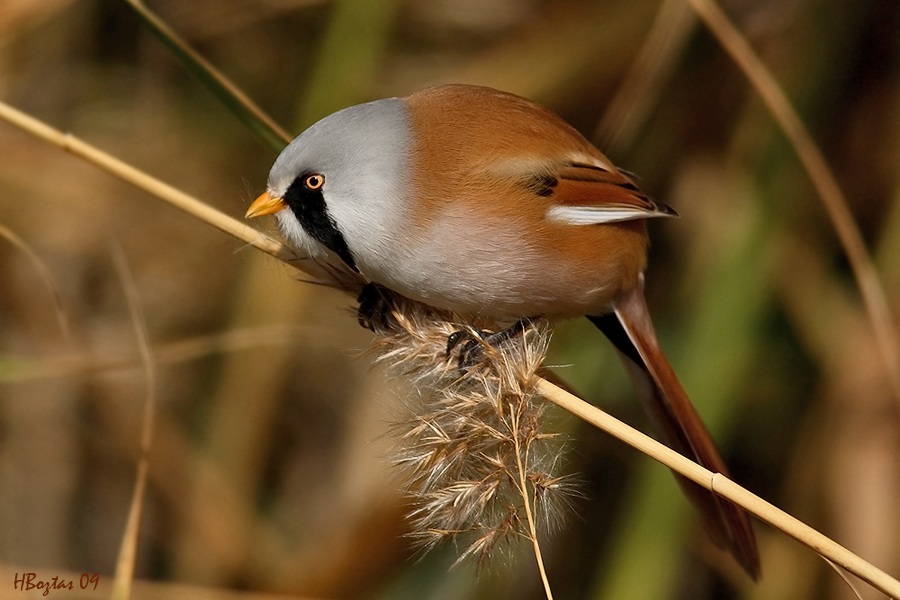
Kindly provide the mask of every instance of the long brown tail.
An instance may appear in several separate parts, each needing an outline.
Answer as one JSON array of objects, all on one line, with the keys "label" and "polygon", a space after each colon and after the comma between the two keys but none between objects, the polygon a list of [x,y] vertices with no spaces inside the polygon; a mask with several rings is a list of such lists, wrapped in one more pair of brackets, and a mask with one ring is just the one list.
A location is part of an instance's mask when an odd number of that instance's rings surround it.
[{"label": "long brown tail", "polygon": [[[613,343],[619,352],[636,387],[639,396],[664,442],[672,448],[713,472],[717,472],[727,476],[728,471],[711,437],[658,344],[645,301],[642,288],[638,287],[620,302],[613,313],[598,317],[588,317]],[[755,536],[747,514],[738,506],[719,497],[691,481],[675,474],[684,493],[701,514],[708,534],[721,548],[728,549],[754,580],[760,576],[760,564]]]}]

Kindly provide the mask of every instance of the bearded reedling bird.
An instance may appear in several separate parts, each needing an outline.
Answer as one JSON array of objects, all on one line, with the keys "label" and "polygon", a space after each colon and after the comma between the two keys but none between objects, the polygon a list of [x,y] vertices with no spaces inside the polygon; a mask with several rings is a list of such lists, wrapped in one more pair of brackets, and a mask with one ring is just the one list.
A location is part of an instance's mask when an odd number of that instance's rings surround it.
[{"label": "bearded reedling bird", "polygon": [[[554,319],[587,316],[616,346],[659,433],[668,445],[714,472],[727,473],[724,462],[656,340],[643,294],[648,242],[646,219],[676,216],[675,211],[642,195],[632,179],[557,115],[521,97],[483,87],[450,85],[427,89],[403,98],[384,99],[343,109],[317,122],[291,142],[272,165],[266,191],[249,206],[247,218],[274,213],[284,237],[330,270],[347,272],[410,299],[464,316],[526,326],[528,318],[539,317]],[[752,578],[759,577],[760,568],[754,533],[745,511],[684,478],[681,487],[701,513],[712,540],[730,551]]]}]

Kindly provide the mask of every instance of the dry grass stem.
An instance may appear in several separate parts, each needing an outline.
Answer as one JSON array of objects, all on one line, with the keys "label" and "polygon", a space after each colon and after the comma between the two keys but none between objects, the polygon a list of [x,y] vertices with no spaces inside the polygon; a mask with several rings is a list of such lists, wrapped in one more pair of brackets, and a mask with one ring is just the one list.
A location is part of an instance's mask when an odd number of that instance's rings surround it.
[{"label": "dry grass stem", "polygon": [[69,339],[70,335],[67,315],[63,307],[59,289],[50,270],[41,258],[20,236],[4,225],[0,223],[0,236],[6,239],[29,259],[46,287],[50,293],[54,304],[55,314],[62,335],[65,340]]},{"label": "dry grass stem", "polygon": [[870,320],[877,345],[884,362],[884,367],[892,386],[895,399],[900,403],[900,344],[897,326],[888,304],[885,292],[848,204],[824,157],[781,87],[738,30],[713,0],[687,0],[741,69],[791,143],[818,193],[846,254],[859,288]]},{"label": "dry grass stem", "polygon": [[843,581],[855,597],[859,600],[863,600],[863,597],[860,591],[845,571],[845,570],[830,560],[823,557],[823,559],[838,575]]},{"label": "dry grass stem", "polygon": [[550,339],[548,324],[541,322],[495,347],[482,344],[482,358],[466,371],[460,372],[455,352],[447,353],[448,336],[460,330],[477,334],[465,321],[406,300],[397,300],[393,314],[399,326],[375,341],[376,360],[385,365],[389,374],[409,379],[413,384],[413,399],[407,403],[407,412],[393,428],[397,442],[391,460],[403,472],[413,507],[410,516],[414,539],[426,549],[446,540],[454,540],[462,547],[457,563],[472,557],[480,566],[518,539],[531,540],[547,596],[551,598],[537,536],[557,525],[574,489],[568,477],[558,474],[562,450],[560,437],[544,430],[545,403],[537,396],[538,373]]},{"label": "dry grass stem", "polygon": [[629,145],[654,104],[659,98],[660,90],[666,82],[694,28],[696,21],[691,11],[682,0],[665,0],[658,10],[652,27],[621,84],[617,88],[593,134],[594,140],[600,143],[599,147],[610,156],[616,155],[620,149]]},{"label": "dry grass stem", "polygon": [[149,467],[149,453],[152,445],[156,404],[157,375],[145,320],[136,286],[123,253],[120,248],[115,248],[113,254],[116,270],[124,291],[136,338],[146,376],[146,391],[142,421],[140,453],[134,490],[120,549],[114,577],[112,596],[113,600],[127,600],[131,595],[139,539],[140,525]]},{"label": "dry grass stem", "polygon": [[[168,366],[196,360],[217,354],[223,354],[274,345],[288,345],[296,341],[300,335],[316,333],[312,328],[280,323],[273,325],[234,329],[223,332],[189,338],[154,346],[154,363],[159,366]],[[47,358],[32,358],[15,360],[11,357],[0,356],[9,367],[0,377],[0,382],[9,383],[14,382],[19,383],[44,379],[92,374],[139,368],[144,365],[140,352],[126,349],[101,353],[82,352]]]},{"label": "dry grass stem", "polygon": [[[528,527],[528,537],[531,541],[541,580],[548,600],[552,600],[553,596],[543,559],[541,548],[538,541],[537,524],[531,505],[539,500],[538,491],[542,491],[541,498],[545,497],[548,490],[556,488],[545,485],[546,482],[560,481],[560,476],[554,476],[551,470],[547,468],[547,473],[538,473],[530,474],[526,471],[528,466],[523,457],[527,459],[529,451],[530,441],[526,438],[524,446],[518,416],[517,414],[512,426],[517,472],[519,479],[519,492],[522,499]],[[526,480],[529,476],[534,490],[533,498]]]}]

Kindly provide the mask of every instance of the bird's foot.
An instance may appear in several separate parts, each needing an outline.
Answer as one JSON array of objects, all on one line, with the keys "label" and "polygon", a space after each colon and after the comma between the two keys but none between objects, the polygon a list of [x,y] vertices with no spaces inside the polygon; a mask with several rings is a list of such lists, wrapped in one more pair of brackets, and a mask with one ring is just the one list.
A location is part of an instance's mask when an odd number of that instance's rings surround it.
[{"label": "bird's foot", "polygon": [[526,317],[515,322],[512,326],[497,332],[488,332],[481,330],[470,329],[458,330],[448,336],[446,354],[449,360],[456,349],[456,357],[458,370],[462,373],[466,372],[484,359],[485,350],[498,347],[523,334],[534,322],[534,318]]},{"label": "bird's foot", "polygon": [[358,323],[363,327],[377,333],[382,333],[399,329],[399,324],[393,314],[394,306],[392,299],[392,292],[383,287],[373,283],[367,283],[363,288],[358,298],[359,306],[357,312]]}]

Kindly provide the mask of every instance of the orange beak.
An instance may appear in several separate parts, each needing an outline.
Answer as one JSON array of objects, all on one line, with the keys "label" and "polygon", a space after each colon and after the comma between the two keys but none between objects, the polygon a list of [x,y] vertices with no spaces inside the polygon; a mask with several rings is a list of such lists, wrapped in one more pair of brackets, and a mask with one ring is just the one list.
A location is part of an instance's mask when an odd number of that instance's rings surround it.
[{"label": "orange beak", "polygon": [[272,196],[267,190],[257,198],[250,206],[245,214],[245,218],[252,218],[277,213],[287,207],[282,198]]}]

